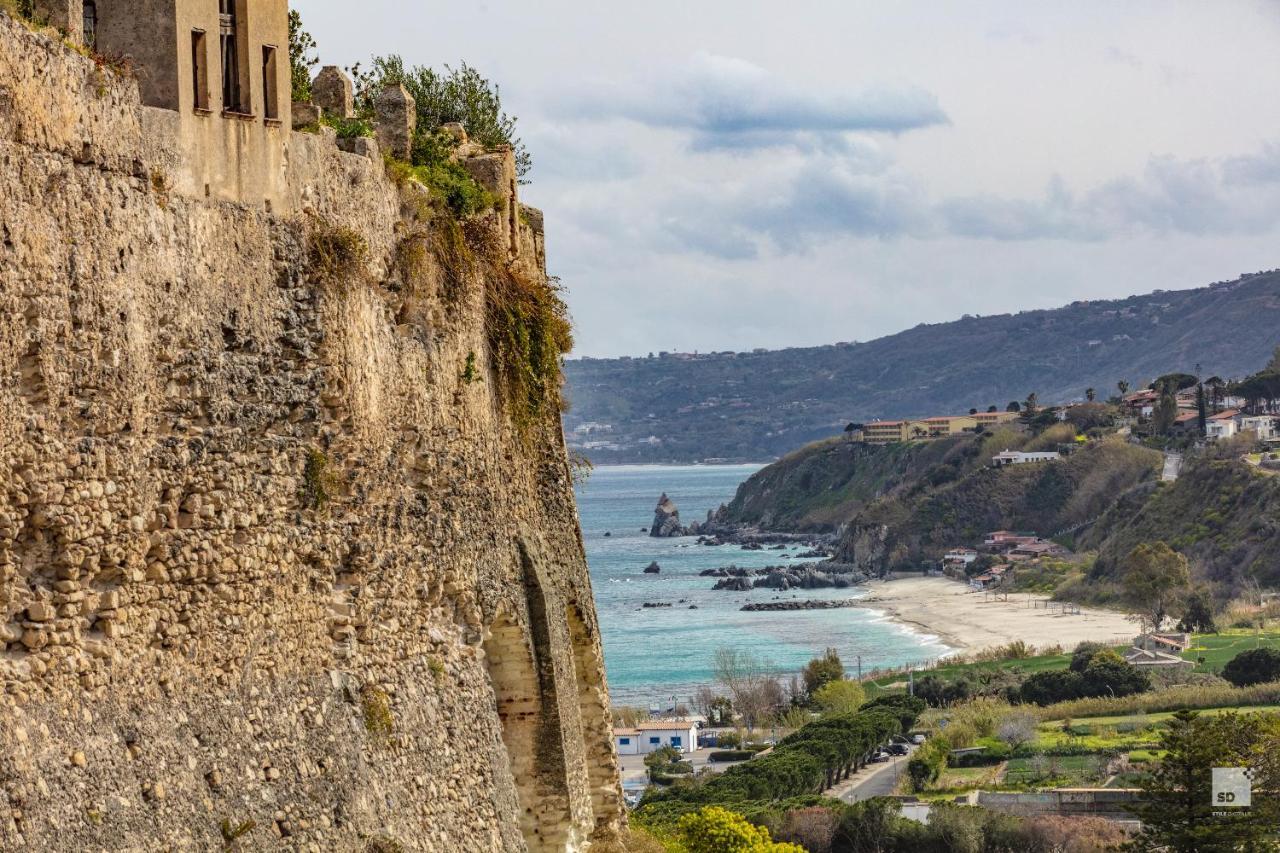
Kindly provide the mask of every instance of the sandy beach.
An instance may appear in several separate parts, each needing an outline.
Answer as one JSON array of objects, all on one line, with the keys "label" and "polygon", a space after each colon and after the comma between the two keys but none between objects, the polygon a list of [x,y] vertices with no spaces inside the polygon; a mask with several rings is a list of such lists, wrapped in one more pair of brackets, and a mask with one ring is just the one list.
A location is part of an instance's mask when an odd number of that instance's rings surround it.
[{"label": "sandy beach", "polygon": [[1137,626],[1120,613],[1081,607],[1079,614],[1065,614],[1059,609],[1049,609],[1044,606],[1045,597],[1026,594],[1010,594],[1006,602],[973,590],[963,583],[945,577],[899,579],[869,584],[870,595],[860,601],[861,605],[884,613],[925,633],[933,634],[957,650],[969,653],[1019,640],[1039,649],[1059,644],[1066,650],[1083,641],[1118,643],[1131,639],[1137,632]]}]

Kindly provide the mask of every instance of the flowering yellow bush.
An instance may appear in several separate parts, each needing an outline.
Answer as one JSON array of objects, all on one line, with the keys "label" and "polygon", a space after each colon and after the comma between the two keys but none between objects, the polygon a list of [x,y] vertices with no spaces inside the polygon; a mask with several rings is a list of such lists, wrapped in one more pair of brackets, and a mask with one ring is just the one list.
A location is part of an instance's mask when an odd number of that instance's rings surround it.
[{"label": "flowering yellow bush", "polygon": [[752,824],[739,814],[717,806],[707,806],[697,812],[684,815],[677,823],[678,836],[688,853],[805,853],[803,848],[793,844],[772,841],[768,830]]}]

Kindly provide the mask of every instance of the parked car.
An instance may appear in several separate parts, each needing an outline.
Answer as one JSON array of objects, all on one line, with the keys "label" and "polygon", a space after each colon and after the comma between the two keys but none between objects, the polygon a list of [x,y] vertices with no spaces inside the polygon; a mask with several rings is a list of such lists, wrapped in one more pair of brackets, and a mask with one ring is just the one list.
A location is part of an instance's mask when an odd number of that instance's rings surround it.
[{"label": "parked car", "polygon": [[887,746],[887,751],[892,755],[902,756],[907,755],[910,751],[908,745],[901,743],[894,743]]},{"label": "parked car", "polygon": [[924,734],[916,734],[912,736],[911,741],[914,744],[919,745],[924,743],[926,739]]},{"label": "parked car", "polygon": [[890,759],[890,755],[882,750],[875,752],[869,760],[872,763],[881,763]]}]

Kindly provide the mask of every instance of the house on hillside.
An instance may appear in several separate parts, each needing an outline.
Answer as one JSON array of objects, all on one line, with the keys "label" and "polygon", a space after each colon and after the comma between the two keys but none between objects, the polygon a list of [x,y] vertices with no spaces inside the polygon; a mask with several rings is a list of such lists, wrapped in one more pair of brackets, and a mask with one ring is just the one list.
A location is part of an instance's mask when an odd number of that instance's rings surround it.
[{"label": "house on hillside", "polygon": [[891,420],[889,421],[875,421],[865,424],[863,428],[863,441],[870,444],[880,444],[901,443],[929,438],[929,426],[925,421],[901,420]]},{"label": "house on hillside", "polygon": [[991,568],[989,571],[971,578],[969,582],[971,588],[982,591],[992,589],[1000,586],[1008,575],[1010,567],[1006,565],[999,565]]},{"label": "house on hillside", "polygon": [[984,539],[984,547],[995,552],[1003,552],[1023,544],[1038,541],[1039,537],[1035,533],[1027,532],[1016,532],[1001,530],[988,533]]},{"label": "house on hillside", "polygon": [[929,438],[939,438],[957,434],[967,431],[973,431],[979,423],[974,416],[957,416],[953,417],[945,416],[925,419]]},{"label": "house on hillside", "polygon": [[1262,416],[1243,417],[1240,421],[1239,428],[1241,432],[1250,431],[1255,433],[1259,441],[1274,441],[1280,438],[1280,429],[1277,429],[1277,417],[1272,415]]},{"label": "house on hillside", "polygon": [[1147,418],[1151,417],[1160,398],[1160,394],[1156,391],[1147,389],[1123,396],[1122,405],[1133,415],[1142,418]]},{"label": "house on hillside", "polygon": [[681,752],[693,752],[697,745],[697,728],[693,721],[684,720],[643,721],[632,727],[615,727],[614,732],[615,744],[619,755],[648,754],[666,746],[672,747]]},{"label": "house on hillside", "polygon": [[1198,411],[1185,411],[1178,414],[1171,427],[1171,432],[1185,435],[1199,432],[1199,416]]},{"label": "house on hillside", "polygon": [[978,425],[988,428],[998,425],[1012,422],[1017,420],[1021,414],[1017,412],[998,411],[996,412],[980,412],[971,416]]},{"label": "house on hillside", "polygon": [[945,554],[942,561],[944,566],[966,566],[976,561],[979,555],[976,550],[968,548],[954,548]]},{"label": "house on hillside", "polygon": [[1019,545],[1010,550],[1007,556],[1010,560],[1021,561],[1062,554],[1066,552],[1065,548],[1051,541],[1037,539],[1036,541]]},{"label": "house on hillside", "polygon": [[1017,452],[1007,450],[992,457],[992,465],[997,468],[1015,465],[1053,461],[1060,459],[1061,455],[1058,451],[1040,452]]},{"label": "house on hillside", "polygon": [[1228,439],[1239,433],[1241,412],[1236,409],[1231,409],[1209,416],[1206,422],[1206,437],[1213,440]]}]

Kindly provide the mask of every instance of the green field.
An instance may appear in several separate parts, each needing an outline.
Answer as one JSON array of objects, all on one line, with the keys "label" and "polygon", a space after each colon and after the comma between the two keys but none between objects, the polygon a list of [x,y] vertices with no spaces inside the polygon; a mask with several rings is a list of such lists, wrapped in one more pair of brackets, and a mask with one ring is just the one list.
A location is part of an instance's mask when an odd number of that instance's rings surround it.
[{"label": "green field", "polygon": [[[1041,671],[1065,669],[1070,663],[1070,654],[1055,654],[1000,661],[985,661],[969,663],[945,664],[926,670],[916,671],[916,677],[927,674],[941,677],[948,680],[964,675],[974,675],[982,671],[1011,670],[1015,669],[1028,674]],[[875,695],[880,692],[891,692],[903,688],[908,680],[905,673],[896,673],[875,678],[863,682],[870,694]]]},{"label": "green field", "polygon": [[[1264,630],[1260,634],[1253,631],[1235,630],[1214,634],[1194,634],[1192,648],[1182,657],[1197,664],[1196,672],[1218,672],[1236,655],[1245,650],[1260,647],[1280,648],[1280,630]],[[927,670],[917,671],[916,675],[932,674],[949,680],[965,675],[971,675],[998,670],[1017,670],[1029,675],[1037,672],[1066,669],[1070,662],[1070,653],[1064,653],[998,661],[984,661],[968,663],[943,664]],[[886,692],[896,692],[905,688],[907,677],[903,672],[880,676],[863,682],[871,698]],[[1124,651],[1126,646],[1116,646],[1117,651]]]},{"label": "green field", "polygon": [[[1261,647],[1280,649],[1280,631],[1268,630],[1258,632],[1243,630],[1236,630],[1215,634],[1199,634],[1194,636],[1192,648],[1183,655],[1184,659],[1197,662],[1197,671],[1218,672],[1235,656],[1245,650]],[[1198,660],[1204,658],[1203,664]]]}]

